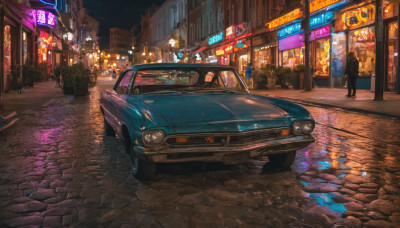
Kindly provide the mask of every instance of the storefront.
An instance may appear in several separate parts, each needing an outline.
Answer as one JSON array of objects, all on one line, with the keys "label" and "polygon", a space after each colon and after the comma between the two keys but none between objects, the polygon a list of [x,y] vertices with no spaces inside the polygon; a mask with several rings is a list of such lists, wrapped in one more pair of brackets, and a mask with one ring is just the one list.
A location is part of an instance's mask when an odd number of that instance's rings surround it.
[{"label": "storefront", "polygon": [[253,47],[253,65],[255,69],[260,69],[264,66],[270,64],[275,65],[277,64],[276,57],[278,42],[277,36],[277,32],[270,32],[265,34],[264,34],[260,37],[255,38],[252,43]]},{"label": "storefront", "polygon": [[399,6],[398,2],[396,3],[391,3],[386,5],[384,9],[385,43],[385,89],[391,91],[396,91],[394,90],[400,91],[398,79],[398,68],[399,58],[398,60],[399,42],[398,38],[399,36],[399,21],[398,17],[399,13]]},{"label": "storefront", "polygon": [[360,89],[371,89],[371,78],[375,76],[375,24],[374,26],[375,18],[375,4],[367,4],[360,6],[356,5],[345,9],[340,12],[335,27],[334,41],[332,45],[333,50],[332,67],[332,71],[335,72],[334,77],[336,81],[335,84],[341,84],[337,82],[343,77],[347,58],[347,53],[354,52],[359,62],[359,78],[357,82],[357,87]]}]

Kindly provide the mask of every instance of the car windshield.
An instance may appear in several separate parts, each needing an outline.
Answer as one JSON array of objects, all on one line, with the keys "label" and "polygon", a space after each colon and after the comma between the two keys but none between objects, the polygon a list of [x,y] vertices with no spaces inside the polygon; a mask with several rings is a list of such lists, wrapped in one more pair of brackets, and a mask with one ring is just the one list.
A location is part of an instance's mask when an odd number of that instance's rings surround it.
[{"label": "car windshield", "polygon": [[151,69],[149,70],[142,70],[137,72],[133,85],[133,94],[164,93],[186,93],[190,92],[194,93],[209,92],[220,92],[227,93],[246,92],[246,90],[242,83],[233,70],[225,69]]}]

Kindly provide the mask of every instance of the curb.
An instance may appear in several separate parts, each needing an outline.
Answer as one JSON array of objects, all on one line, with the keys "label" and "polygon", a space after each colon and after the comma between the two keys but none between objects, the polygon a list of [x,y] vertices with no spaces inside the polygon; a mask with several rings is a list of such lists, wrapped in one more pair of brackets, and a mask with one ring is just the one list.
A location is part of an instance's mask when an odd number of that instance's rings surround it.
[{"label": "curb", "polygon": [[397,119],[400,120],[400,116],[392,114],[380,112],[369,110],[357,108],[350,107],[346,107],[329,104],[311,101],[298,99],[284,97],[274,96],[273,97],[281,99],[290,101],[296,103],[307,105],[319,106],[326,107],[343,109],[343,110],[361,113],[377,115],[379,116]]},{"label": "curb", "polygon": [[0,115],[0,133],[6,129],[10,127],[16,123],[19,119],[16,112],[14,112],[8,115],[9,116],[4,117]]}]

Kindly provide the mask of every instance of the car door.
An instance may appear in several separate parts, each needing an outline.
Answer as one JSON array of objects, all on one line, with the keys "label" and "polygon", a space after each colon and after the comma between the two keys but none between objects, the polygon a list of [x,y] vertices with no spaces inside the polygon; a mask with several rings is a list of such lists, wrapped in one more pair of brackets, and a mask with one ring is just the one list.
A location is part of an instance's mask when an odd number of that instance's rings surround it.
[{"label": "car door", "polygon": [[123,111],[128,108],[128,106],[126,100],[128,96],[129,88],[130,85],[132,80],[133,72],[132,70],[127,70],[129,71],[124,72],[116,86],[114,88],[109,97],[109,118],[107,118],[108,123],[109,123],[118,134],[121,135],[121,126],[124,121]]}]

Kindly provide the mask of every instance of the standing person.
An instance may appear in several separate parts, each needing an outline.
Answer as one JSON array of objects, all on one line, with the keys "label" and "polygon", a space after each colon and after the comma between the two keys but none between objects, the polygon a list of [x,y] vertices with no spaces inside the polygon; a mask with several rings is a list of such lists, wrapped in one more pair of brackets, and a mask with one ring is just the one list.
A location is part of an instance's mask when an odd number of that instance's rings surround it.
[{"label": "standing person", "polygon": [[347,57],[348,57],[345,74],[347,74],[348,80],[347,84],[348,90],[348,94],[345,96],[347,97],[356,96],[357,79],[359,72],[359,62],[356,57],[354,53],[355,52],[349,52]]},{"label": "standing person", "polygon": [[250,86],[251,89],[253,89],[253,81],[252,72],[253,68],[252,67],[252,63],[250,62],[247,67],[246,70],[246,82],[248,86]]}]

